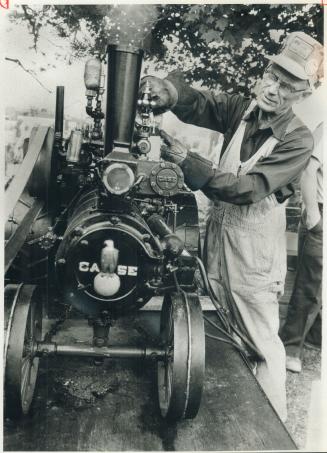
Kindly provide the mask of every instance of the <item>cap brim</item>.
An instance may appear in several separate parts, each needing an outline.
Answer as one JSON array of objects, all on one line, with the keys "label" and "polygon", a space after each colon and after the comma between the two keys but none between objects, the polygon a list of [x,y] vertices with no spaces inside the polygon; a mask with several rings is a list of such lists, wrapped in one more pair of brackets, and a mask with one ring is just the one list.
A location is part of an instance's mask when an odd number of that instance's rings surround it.
[{"label": "cap brim", "polygon": [[271,56],[267,56],[266,58],[267,58],[271,61],[280,66],[294,76],[302,80],[309,80],[309,76],[305,72],[303,67],[289,58],[283,55],[275,55]]}]

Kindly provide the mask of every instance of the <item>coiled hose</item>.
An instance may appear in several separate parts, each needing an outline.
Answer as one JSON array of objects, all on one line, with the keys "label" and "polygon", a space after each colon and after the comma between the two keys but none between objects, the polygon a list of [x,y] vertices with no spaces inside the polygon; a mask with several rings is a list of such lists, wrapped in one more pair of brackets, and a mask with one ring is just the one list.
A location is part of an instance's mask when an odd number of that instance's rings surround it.
[{"label": "coiled hose", "polygon": [[228,312],[220,304],[212,288],[210,283],[202,261],[200,258],[196,257],[196,258],[205,289],[211,300],[216,310],[217,315],[224,327],[224,329],[220,327],[212,321],[208,319],[204,314],[203,316],[205,321],[221,332],[231,340],[229,341],[224,339],[220,337],[215,337],[209,334],[206,334],[208,337],[216,339],[220,341],[232,343],[236,348],[246,354],[246,352],[242,346],[237,343],[231,333],[232,330],[243,342],[246,345],[255,353],[258,358],[263,359],[262,355],[253,343],[230,321],[228,317]]},{"label": "coiled hose", "polygon": [[[196,257],[198,265],[205,289],[211,300],[216,310],[216,313],[223,327],[221,327],[203,314],[204,320],[213,327],[225,336],[226,338],[205,333],[206,337],[225,343],[230,344],[236,348],[241,354],[246,363],[251,370],[253,368],[248,358],[248,354],[244,347],[243,347],[236,341],[231,332],[232,331],[239,336],[242,341],[254,352],[259,359],[264,359],[253,343],[235,327],[228,317],[228,311],[221,306],[211,286],[201,258]],[[177,279],[176,272],[174,272],[173,275],[177,291],[184,294],[184,297],[187,297],[187,293],[181,288]]]}]

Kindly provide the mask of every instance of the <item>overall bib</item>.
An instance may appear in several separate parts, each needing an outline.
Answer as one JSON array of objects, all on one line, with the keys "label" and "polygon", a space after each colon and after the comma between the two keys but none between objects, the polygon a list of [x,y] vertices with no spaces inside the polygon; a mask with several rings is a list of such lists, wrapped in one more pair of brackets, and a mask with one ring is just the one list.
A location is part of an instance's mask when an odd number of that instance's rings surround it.
[{"label": "overall bib", "polygon": [[[215,293],[223,306],[229,309],[232,321],[250,338],[264,359],[258,363],[256,377],[281,419],[286,420],[287,413],[286,404],[286,390],[285,386],[286,376],[284,347],[278,335],[279,323],[279,309],[278,298],[283,292],[286,270],[286,223],[285,206],[278,203],[275,195],[271,195],[258,202],[250,205],[236,205],[217,200],[212,207],[208,217],[204,251],[204,257],[210,282]],[[245,113],[241,122],[219,163],[219,170],[237,175],[244,175],[252,169],[260,158],[268,156],[273,150],[278,140],[271,135],[254,156],[242,164],[240,161],[240,151],[246,125],[244,118],[255,106],[254,101]]]}]

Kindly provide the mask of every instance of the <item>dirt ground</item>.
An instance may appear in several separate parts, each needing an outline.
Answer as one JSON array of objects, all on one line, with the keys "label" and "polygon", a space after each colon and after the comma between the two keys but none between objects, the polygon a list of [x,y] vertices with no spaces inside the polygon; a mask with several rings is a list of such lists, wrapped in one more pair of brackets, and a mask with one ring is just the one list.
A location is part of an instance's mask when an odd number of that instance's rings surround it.
[{"label": "dirt ground", "polygon": [[[273,450],[288,451],[296,449],[286,430],[258,386],[253,375],[234,348],[227,344],[209,339],[206,343],[206,370],[203,397],[199,413],[195,419],[169,423],[161,418],[158,408],[155,364],[126,359],[117,361],[107,360],[100,366],[94,366],[92,359],[65,357],[44,359],[41,367],[33,406],[30,415],[18,425],[6,419],[4,434],[4,451],[260,451]],[[142,320],[122,319],[112,327],[112,344],[142,345],[148,343],[159,327],[158,316],[150,312],[143,314]],[[69,319],[55,337],[59,344],[68,344],[87,341],[92,333],[84,320]],[[206,325],[209,333],[213,334],[216,330]]]},{"label": "dirt ground", "polygon": [[321,355],[320,351],[304,348],[303,365],[303,369],[301,373],[297,373],[287,372],[287,391],[288,413],[288,419],[286,423],[286,426],[297,446],[300,450],[305,449],[308,424],[308,420],[311,394],[312,382],[320,379],[321,367]]}]

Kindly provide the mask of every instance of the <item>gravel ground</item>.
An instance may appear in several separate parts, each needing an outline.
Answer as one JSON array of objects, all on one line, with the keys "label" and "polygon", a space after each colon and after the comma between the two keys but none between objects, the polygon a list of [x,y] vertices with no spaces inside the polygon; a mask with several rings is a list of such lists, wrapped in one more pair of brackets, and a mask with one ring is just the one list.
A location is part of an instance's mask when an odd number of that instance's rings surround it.
[{"label": "gravel ground", "polygon": [[308,421],[310,402],[312,382],[320,379],[321,367],[321,355],[320,351],[304,348],[303,363],[303,368],[301,373],[297,373],[287,372],[287,391],[288,413],[288,419],[286,423],[286,426],[297,446],[300,450],[305,449],[307,432]]}]

